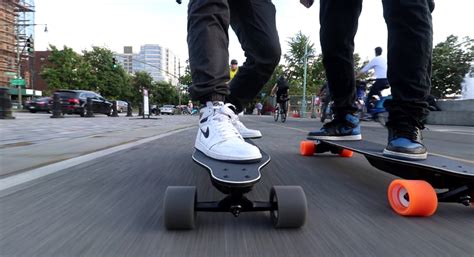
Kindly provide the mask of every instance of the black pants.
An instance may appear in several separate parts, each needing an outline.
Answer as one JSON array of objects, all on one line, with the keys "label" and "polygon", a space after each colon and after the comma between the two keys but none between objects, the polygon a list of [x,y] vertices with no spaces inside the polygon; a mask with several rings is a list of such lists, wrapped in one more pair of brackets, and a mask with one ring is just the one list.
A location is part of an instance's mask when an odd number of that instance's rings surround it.
[{"label": "black pants", "polygon": [[[188,43],[190,67],[193,84],[189,89],[192,99],[203,103],[210,100],[216,95],[226,96],[226,100],[236,105],[238,109],[242,109],[242,104],[252,100],[258,93],[271,76],[280,59],[281,51],[275,18],[275,8],[270,0],[191,0],[188,9]],[[230,23],[239,40],[247,58],[231,82],[229,83],[229,74],[228,31]]]},{"label": "black pants", "polygon": [[366,107],[368,111],[370,107],[370,100],[372,96],[377,95],[378,95],[380,99],[382,97],[381,92],[383,90],[390,87],[387,79],[376,79],[374,83],[370,89],[367,95],[366,100]]},{"label": "black pants", "polygon": [[[413,125],[420,126],[428,113],[426,100],[431,84],[432,26],[431,12],[434,7],[433,0],[383,0],[384,17],[387,25],[388,33],[388,78],[391,88],[393,100],[385,102],[390,114],[388,126],[403,121],[408,122]],[[362,0],[320,0],[320,20],[321,26],[320,35],[323,54],[323,62],[333,99],[335,103],[334,111],[338,117],[348,113],[354,113],[358,108],[354,105],[355,95],[354,60],[353,61],[354,39],[358,25],[358,20],[362,6]]]}]

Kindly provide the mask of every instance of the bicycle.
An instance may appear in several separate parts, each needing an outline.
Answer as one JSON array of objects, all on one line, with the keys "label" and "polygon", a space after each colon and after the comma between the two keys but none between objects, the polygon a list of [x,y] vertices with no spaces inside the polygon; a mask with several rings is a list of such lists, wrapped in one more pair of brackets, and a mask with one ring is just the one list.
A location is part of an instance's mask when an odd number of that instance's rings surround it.
[{"label": "bicycle", "polygon": [[277,103],[277,104],[274,111],[274,118],[275,122],[277,122],[280,115],[281,115],[281,121],[283,124],[286,120],[287,114],[286,107],[287,101],[285,101],[283,108],[280,108],[280,103]]}]

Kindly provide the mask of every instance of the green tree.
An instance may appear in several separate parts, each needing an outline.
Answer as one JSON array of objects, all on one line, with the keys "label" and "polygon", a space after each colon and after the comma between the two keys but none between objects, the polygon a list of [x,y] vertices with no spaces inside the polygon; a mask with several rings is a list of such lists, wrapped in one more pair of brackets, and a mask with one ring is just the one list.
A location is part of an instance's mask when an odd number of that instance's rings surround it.
[{"label": "green tree", "polygon": [[[288,42],[289,48],[288,52],[283,55],[285,62],[285,69],[284,71],[290,85],[290,94],[302,95],[303,90],[304,64],[305,48],[307,44],[307,56],[313,56],[315,52],[314,48],[314,44],[310,42],[309,37],[303,34],[300,30],[294,37],[289,38]],[[308,60],[307,77],[307,85],[312,84],[310,81],[311,59]]]},{"label": "green tree", "polygon": [[183,74],[180,78],[179,76],[179,80],[178,80],[181,85],[191,86],[192,85],[191,70],[190,72],[189,60],[186,60],[186,65],[184,75]]},{"label": "green tree", "polygon": [[432,75],[432,83],[431,94],[437,98],[441,98],[451,94],[459,94],[461,91],[461,83],[465,75],[473,62],[474,52],[474,40],[466,36],[460,43],[457,36],[449,35],[445,41],[436,45],[433,50]]},{"label": "green tree", "polygon": [[153,103],[155,103],[159,105],[170,104],[177,105],[179,100],[178,97],[178,93],[177,88],[169,83],[170,82],[160,81],[162,82],[158,82],[154,83],[151,93],[152,93],[152,99]]},{"label": "green tree", "polygon": [[118,65],[114,68],[113,61],[114,55],[108,48],[94,47],[93,46],[92,51],[83,50],[83,58],[90,66],[90,72],[93,78],[90,85],[90,89],[99,93],[109,99],[126,99],[132,97],[131,88],[129,83],[128,76],[122,66]]},{"label": "green tree", "polygon": [[[130,80],[130,94],[129,101],[131,101],[134,106],[140,105],[143,101],[142,97],[142,93],[144,88],[149,90],[152,95],[154,95],[154,90],[155,86],[153,83],[153,79],[150,74],[144,71],[139,71],[134,74]],[[151,100],[150,103],[154,103]]]},{"label": "green tree", "polygon": [[314,43],[310,43],[309,37],[305,35],[300,31],[288,41],[289,47],[288,53],[284,54],[284,58],[286,63],[285,68],[285,75],[286,73],[290,84],[290,94],[295,95],[303,95],[304,73],[304,64],[305,48],[307,44],[307,54],[308,58],[307,63],[306,90],[306,95],[317,94],[319,87],[325,82],[325,74],[322,62],[322,55],[315,55]]},{"label": "green tree", "polygon": [[47,82],[49,92],[59,89],[88,89],[93,77],[90,72],[91,67],[82,57],[71,48],[64,46],[62,50],[59,50],[55,45],[50,45],[51,54],[48,58],[48,62],[40,72],[40,76]]}]

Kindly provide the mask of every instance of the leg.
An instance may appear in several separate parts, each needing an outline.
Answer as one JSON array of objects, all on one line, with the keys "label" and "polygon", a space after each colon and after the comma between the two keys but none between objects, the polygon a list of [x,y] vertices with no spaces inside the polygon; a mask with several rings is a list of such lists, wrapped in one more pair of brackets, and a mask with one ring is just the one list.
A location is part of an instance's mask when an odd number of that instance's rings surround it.
[{"label": "leg", "polygon": [[354,48],[354,37],[357,31],[358,21],[362,6],[362,0],[320,0],[320,19],[321,27],[320,34],[323,57],[323,62],[326,72],[331,97],[334,102],[332,109],[334,113],[334,118],[331,122],[324,124],[320,131],[312,131],[308,133],[308,138],[313,139],[338,140],[361,140],[361,136],[359,120],[355,115],[357,108],[355,104],[355,97],[356,87],[355,83],[353,54]]},{"label": "leg", "polygon": [[355,113],[358,108],[354,105],[355,99],[355,88],[354,65],[353,55],[354,47],[354,37],[356,33],[358,25],[358,20],[362,6],[362,0],[353,0],[349,1],[343,0],[320,0],[320,18],[321,28],[320,33],[323,56],[323,63],[326,70],[326,74],[332,97],[334,101],[334,111],[337,116],[343,116],[348,113]]},{"label": "leg", "polygon": [[[420,159],[426,158],[426,149],[421,143],[421,130],[425,119],[428,113],[428,105],[426,101],[431,85],[432,31],[432,21],[431,12],[434,6],[432,0],[383,0],[384,14],[388,30],[388,77],[392,90],[393,100],[386,102],[385,106],[389,112],[389,120],[387,124],[389,131],[389,144],[386,150],[393,150],[392,152],[400,152],[401,157]],[[398,141],[406,143],[401,145],[397,145]]]},{"label": "leg", "polygon": [[388,81],[384,80],[376,80],[372,87],[370,89],[368,94],[367,95],[366,108],[368,112],[370,109],[370,101],[372,97],[372,96],[376,95],[380,96],[379,97],[380,100],[382,98],[381,91],[387,88],[388,88]]},{"label": "leg", "polygon": [[[230,19],[229,7],[226,0],[191,0],[188,9],[188,36],[187,36],[191,74],[193,83],[189,90],[193,100],[205,103],[206,101],[217,100],[224,101],[223,97],[229,94],[229,90],[226,83],[229,79],[228,56],[228,30]],[[212,99],[213,95],[216,99]]]},{"label": "leg", "polygon": [[228,30],[230,19],[228,0],[190,0],[188,14],[188,42],[190,67],[193,84],[190,88],[191,99],[207,104],[200,111],[200,119],[195,144],[195,148],[211,158],[224,161],[259,161],[262,157],[258,148],[244,141],[232,122],[237,115],[223,102],[225,97],[230,92],[227,83],[229,79],[228,56]]},{"label": "leg", "polygon": [[242,111],[242,105],[244,105],[255,97],[269,79],[279,62],[281,53],[275,18],[275,6],[268,0],[229,0],[230,12],[230,23],[240,42],[247,58],[243,65],[239,69],[238,73],[230,83],[230,94],[229,101],[237,107],[237,112]]}]

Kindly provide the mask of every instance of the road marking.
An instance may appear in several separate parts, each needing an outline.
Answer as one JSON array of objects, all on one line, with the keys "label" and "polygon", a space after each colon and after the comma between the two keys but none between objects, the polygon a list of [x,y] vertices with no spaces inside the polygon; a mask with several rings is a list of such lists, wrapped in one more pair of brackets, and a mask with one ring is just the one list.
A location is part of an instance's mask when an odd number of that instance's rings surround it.
[{"label": "road marking", "polygon": [[[457,161],[464,162],[472,164],[474,164],[474,161],[464,159],[456,157],[446,155],[430,152],[428,153],[431,155],[433,155]],[[285,126],[277,124],[271,124],[271,125],[280,127],[297,131],[307,133],[309,132],[306,130],[301,129],[287,126]],[[261,121],[254,120],[252,121],[262,123],[266,124],[270,124],[269,123]]]},{"label": "road marking", "polygon": [[167,132],[163,134],[140,140],[134,142],[128,143],[92,153],[63,161],[35,169],[27,171],[17,175],[10,176],[0,180],[0,191],[2,191],[27,182],[52,174],[57,172],[83,163],[108,155],[143,144],[175,134],[184,131],[197,127],[194,124],[193,126],[181,128]]}]

